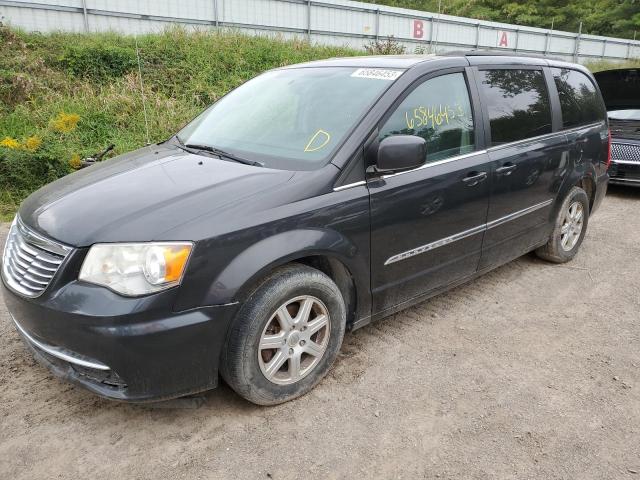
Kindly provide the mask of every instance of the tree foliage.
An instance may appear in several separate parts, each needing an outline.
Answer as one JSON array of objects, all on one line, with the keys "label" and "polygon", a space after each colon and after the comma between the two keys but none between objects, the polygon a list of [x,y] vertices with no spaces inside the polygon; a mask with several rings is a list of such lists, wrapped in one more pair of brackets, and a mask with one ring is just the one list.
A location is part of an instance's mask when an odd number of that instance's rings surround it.
[{"label": "tree foliage", "polygon": [[[640,35],[640,0],[539,0],[535,2],[506,0],[441,0],[441,13],[472,18],[545,28],[550,28],[553,20],[554,29],[574,32],[578,30],[579,22],[583,22],[583,33],[626,38],[633,38],[635,30]],[[391,6],[421,10],[436,13],[438,12],[438,0],[371,0],[371,2]]]}]

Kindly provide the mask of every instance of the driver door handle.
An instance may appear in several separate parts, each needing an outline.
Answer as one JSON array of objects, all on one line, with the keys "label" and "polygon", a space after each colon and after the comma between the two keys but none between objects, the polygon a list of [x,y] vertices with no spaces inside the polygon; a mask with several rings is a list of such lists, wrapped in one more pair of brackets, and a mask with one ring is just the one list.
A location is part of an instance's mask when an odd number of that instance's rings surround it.
[{"label": "driver door handle", "polygon": [[483,181],[487,178],[487,173],[485,172],[471,172],[470,174],[462,179],[462,182],[471,187],[477,185]]}]

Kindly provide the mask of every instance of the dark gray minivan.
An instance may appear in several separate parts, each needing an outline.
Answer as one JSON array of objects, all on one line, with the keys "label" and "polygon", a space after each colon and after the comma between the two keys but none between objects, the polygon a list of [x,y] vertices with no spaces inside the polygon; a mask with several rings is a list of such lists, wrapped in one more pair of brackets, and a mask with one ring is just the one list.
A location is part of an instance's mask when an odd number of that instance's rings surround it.
[{"label": "dark gray minivan", "polygon": [[602,201],[607,188],[610,143],[604,103],[591,74],[582,66],[538,58],[471,53],[446,56],[406,56],[333,59],[277,69],[260,75],[222,98],[170,139],[81,170],[35,192],[22,205],[9,233],[2,264],[3,295],[16,327],[37,359],[58,375],[110,399],[137,402],[174,398],[214,388],[220,375],[237,393],[257,404],[277,404],[308,392],[324,377],[336,357],[346,329],[356,329],[469,280],[532,250],[551,262],[571,261],[582,243],[590,216]]}]

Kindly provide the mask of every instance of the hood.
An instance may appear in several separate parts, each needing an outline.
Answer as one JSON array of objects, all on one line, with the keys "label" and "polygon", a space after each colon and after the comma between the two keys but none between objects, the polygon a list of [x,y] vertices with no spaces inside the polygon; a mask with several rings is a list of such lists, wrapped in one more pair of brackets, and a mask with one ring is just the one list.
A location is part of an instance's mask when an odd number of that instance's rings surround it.
[{"label": "hood", "polygon": [[604,99],[607,110],[640,109],[640,69],[633,68],[621,69],[607,70],[595,73],[594,76],[599,86]]},{"label": "hood", "polygon": [[188,238],[164,238],[162,234],[197,217],[233,206],[235,212],[244,205],[255,205],[260,195],[278,185],[286,182],[293,176],[292,172],[245,165],[210,157],[191,154],[169,145],[147,147],[86,168],[56,181],[35,192],[22,204],[19,213],[24,223],[58,241],[77,247],[87,246],[99,242],[112,242],[166,240],[199,240]]}]

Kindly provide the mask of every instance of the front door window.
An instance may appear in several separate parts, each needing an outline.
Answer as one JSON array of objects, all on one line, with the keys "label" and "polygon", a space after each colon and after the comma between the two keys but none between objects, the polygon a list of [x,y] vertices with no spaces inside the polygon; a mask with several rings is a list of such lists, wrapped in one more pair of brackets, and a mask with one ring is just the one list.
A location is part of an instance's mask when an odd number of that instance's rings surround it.
[{"label": "front door window", "polygon": [[465,79],[463,73],[453,73],[430,79],[413,90],[393,113],[380,130],[379,136],[380,140],[393,135],[415,135],[424,138],[427,143],[427,163],[471,152],[474,148],[474,129],[472,111]]}]

